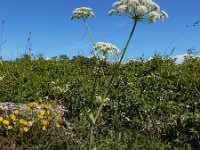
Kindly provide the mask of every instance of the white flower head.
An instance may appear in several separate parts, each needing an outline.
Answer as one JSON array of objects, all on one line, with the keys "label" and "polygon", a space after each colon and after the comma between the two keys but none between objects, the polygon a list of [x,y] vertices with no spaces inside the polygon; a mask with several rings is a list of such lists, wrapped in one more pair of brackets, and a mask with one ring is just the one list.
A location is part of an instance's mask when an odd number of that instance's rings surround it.
[{"label": "white flower head", "polygon": [[111,9],[113,10],[109,11],[109,15],[111,15],[111,16],[115,14],[117,15],[121,15],[126,16],[133,19],[138,21],[145,20],[149,21],[150,23],[155,22],[156,18],[157,19],[163,20],[168,17],[167,13],[163,11],[160,12],[160,6],[156,3],[151,0],[120,0],[112,4],[115,9]]},{"label": "white flower head", "polygon": [[87,19],[89,17],[93,17],[94,19],[95,15],[91,8],[85,7],[79,7],[81,8],[76,8],[73,12],[71,19],[81,19],[79,18]]},{"label": "white flower head", "polygon": [[120,54],[120,49],[116,46],[110,43],[100,42],[96,42],[94,45],[94,52],[93,50],[94,55],[102,59],[105,59],[105,56],[111,54],[111,55],[115,55],[119,56]]}]

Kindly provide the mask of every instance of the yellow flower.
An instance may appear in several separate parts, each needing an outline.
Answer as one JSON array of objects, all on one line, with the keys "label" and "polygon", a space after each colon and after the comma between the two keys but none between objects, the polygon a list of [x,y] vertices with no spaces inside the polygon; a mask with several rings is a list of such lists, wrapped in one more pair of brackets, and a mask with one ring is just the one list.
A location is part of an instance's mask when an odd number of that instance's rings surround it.
[{"label": "yellow flower", "polygon": [[39,111],[41,115],[44,115],[46,111],[42,109],[39,110]]},{"label": "yellow flower", "polygon": [[47,110],[47,114],[50,115],[50,110]]},{"label": "yellow flower", "polygon": [[0,122],[3,122],[4,119],[1,115],[0,118]]},{"label": "yellow flower", "polygon": [[32,109],[29,105],[28,107],[28,111],[31,112],[32,112]]},{"label": "yellow flower", "polygon": [[23,131],[26,132],[30,131],[29,130],[29,128],[27,127],[23,127]]},{"label": "yellow flower", "polygon": [[14,114],[18,115],[16,114],[19,114],[19,110],[16,110],[15,109]]},{"label": "yellow flower", "polygon": [[34,107],[38,107],[39,104],[36,102],[32,102],[27,105],[32,108]]},{"label": "yellow flower", "polygon": [[7,119],[3,120],[3,124],[9,125],[9,120],[5,120]]},{"label": "yellow flower", "polygon": [[42,126],[42,130],[45,131],[46,131],[46,126]]},{"label": "yellow flower", "polygon": [[52,119],[52,116],[49,116],[47,117],[49,121]]},{"label": "yellow flower", "polygon": [[26,120],[22,119],[20,119],[19,122],[24,125],[27,125],[28,127],[28,122]]},{"label": "yellow flower", "polygon": [[48,121],[46,120],[42,120],[42,125],[46,126],[48,123]]},{"label": "yellow flower", "polygon": [[8,130],[12,129],[12,126],[8,126],[7,128]]},{"label": "yellow flower", "polygon": [[39,116],[38,114],[38,118],[43,119],[44,117],[44,116],[40,114]]},{"label": "yellow flower", "polygon": [[56,123],[56,127],[59,128],[61,127],[59,123]]},{"label": "yellow flower", "polygon": [[42,98],[41,99],[40,97],[39,102],[42,103]]},{"label": "yellow flower", "polygon": [[52,106],[51,103],[47,103],[46,106],[46,108],[50,108]]},{"label": "yellow flower", "polygon": [[15,114],[11,114],[9,117],[13,120],[16,120],[16,118]]}]

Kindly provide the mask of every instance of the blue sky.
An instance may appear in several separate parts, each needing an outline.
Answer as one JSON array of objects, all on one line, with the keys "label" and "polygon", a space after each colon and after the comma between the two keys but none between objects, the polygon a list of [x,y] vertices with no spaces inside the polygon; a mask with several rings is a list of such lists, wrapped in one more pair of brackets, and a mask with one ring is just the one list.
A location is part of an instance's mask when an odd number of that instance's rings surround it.
[{"label": "blue sky", "polygon": [[[26,51],[28,34],[31,31],[32,52],[36,55],[42,53],[46,57],[51,57],[56,55],[65,54],[71,57],[78,54],[87,56],[91,56],[90,51],[93,48],[88,35],[85,35],[86,30],[82,20],[70,20],[72,12],[75,8],[84,6],[92,8],[97,18],[88,19],[88,23],[90,27],[95,40],[113,43],[121,49],[123,48],[130,32],[133,22],[129,19],[117,16],[110,17],[106,14],[112,7],[113,0],[0,0],[0,21],[5,20],[3,35],[3,40],[5,42],[2,46],[2,50],[1,54],[4,59],[12,59],[20,56]],[[156,53],[163,55],[164,53],[169,54],[171,49],[175,46],[175,51],[173,55],[180,55],[185,54],[187,49],[192,48],[196,49],[195,52],[200,53],[200,23],[196,26],[192,26],[195,21],[200,20],[200,0],[180,0],[172,1],[156,0],[154,1],[160,5],[161,10],[165,10],[169,15],[169,18],[163,22],[158,20],[155,24],[139,23],[136,29],[136,31],[126,54],[126,58],[137,58],[143,55],[147,57],[153,56]]]}]

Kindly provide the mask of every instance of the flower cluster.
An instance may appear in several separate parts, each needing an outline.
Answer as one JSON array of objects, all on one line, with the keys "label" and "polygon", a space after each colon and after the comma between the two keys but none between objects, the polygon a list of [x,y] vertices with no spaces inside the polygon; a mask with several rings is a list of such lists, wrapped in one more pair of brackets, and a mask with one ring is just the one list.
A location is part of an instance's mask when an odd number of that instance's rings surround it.
[{"label": "flower cluster", "polygon": [[108,98],[104,99],[100,96],[96,96],[96,102],[99,103],[104,103],[105,106],[107,104],[105,103],[111,100]]},{"label": "flower cluster", "polygon": [[121,0],[114,3],[113,2],[113,7],[116,7],[116,9],[114,9],[110,10],[108,14],[111,15],[117,14],[120,15],[125,15],[135,20],[140,21],[145,19],[149,21],[151,23],[155,22],[156,18],[157,19],[163,20],[168,17],[168,14],[164,11],[160,11],[160,6],[151,0]]},{"label": "flower cluster", "polygon": [[91,8],[85,7],[79,7],[81,8],[76,8],[73,12],[73,14],[71,18],[72,19],[81,19],[79,18],[87,19],[89,17],[95,17],[95,15]]},{"label": "flower cluster", "polygon": [[68,90],[69,92],[69,86],[71,85],[67,84],[66,84],[63,86],[62,87],[58,85],[58,79],[56,82],[52,81],[51,84],[52,91],[55,92],[59,94],[63,94],[67,92]]},{"label": "flower cluster", "polygon": [[41,100],[37,102],[32,102],[28,104],[26,110],[22,109],[17,109],[13,111],[8,115],[9,114],[4,114],[0,116],[0,132],[4,132],[1,130],[4,129],[12,131],[12,130],[15,131],[28,132],[32,129],[34,129],[37,125],[37,129],[39,128],[42,130],[40,131],[45,131],[54,126],[55,128],[59,128],[62,126],[60,125],[62,122],[62,114],[54,108],[57,107],[57,104],[52,102],[53,103],[45,102],[44,102]]},{"label": "flower cluster", "polygon": [[96,57],[98,57],[103,60],[104,58],[105,60],[106,55],[110,54],[112,55],[116,54],[118,57],[120,54],[120,49],[116,46],[112,44],[103,42],[96,42],[94,45],[94,50],[93,52]]}]

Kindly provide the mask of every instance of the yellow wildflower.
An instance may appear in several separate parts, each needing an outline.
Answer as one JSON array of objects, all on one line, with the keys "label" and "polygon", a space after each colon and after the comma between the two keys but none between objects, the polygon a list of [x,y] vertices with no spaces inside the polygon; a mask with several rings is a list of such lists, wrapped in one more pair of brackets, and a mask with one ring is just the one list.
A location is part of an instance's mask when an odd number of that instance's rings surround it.
[{"label": "yellow wildflower", "polygon": [[52,116],[49,116],[47,117],[49,121],[50,120],[52,119]]},{"label": "yellow wildflower", "polygon": [[42,103],[42,98],[41,99],[40,97],[39,102]]},{"label": "yellow wildflower", "polygon": [[0,118],[0,122],[3,122],[4,119],[1,115]]},{"label": "yellow wildflower", "polygon": [[15,109],[14,114],[18,115],[16,114],[19,114],[19,110],[16,110]]},{"label": "yellow wildflower", "polygon": [[42,125],[46,126],[48,123],[48,121],[46,120],[42,120],[41,124],[42,122]]},{"label": "yellow wildflower", "polygon": [[50,110],[47,110],[47,114],[50,115]]},{"label": "yellow wildflower", "polygon": [[46,106],[46,108],[50,108],[52,106],[51,103],[47,103]]},{"label": "yellow wildflower", "polygon": [[3,120],[3,124],[9,125],[9,120],[5,120],[7,119]]},{"label": "yellow wildflower", "polygon": [[42,126],[42,130],[45,131],[46,131],[46,126]]},{"label": "yellow wildflower", "polygon": [[41,115],[44,115],[46,111],[44,109],[40,109],[39,111]]},{"label": "yellow wildflower", "polygon": [[27,125],[28,127],[28,122],[26,120],[22,119],[20,119],[19,122],[24,125]]},{"label": "yellow wildflower", "polygon": [[31,112],[32,112],[32,109],[29,105],[28,107],[28,111]]},{"label": "yellow wildflower", "polygon": [[40,115],[42,114],[38,115],[38,118],[43,119],[44,117],[44,115]]},{"label": "yellow wildflower", "polygon": [[36,102],[32,102],[27,105],[32,108],[34,107],[38,107],[39,104]]},{"label": "yellow wildflower", "polygon": [[23,127],[23,131],[26,132],[30,131],[29,130],[29,128],[27,127]]},{"label": "yellow wildflower", "polygon": [[9,125],[7,128],[8,130],[12,129],[12,126]]},{"label": "yellow wildflower", "polygon": [[16,120],[16,118],[15,114],[11,114],[9,117],[13,120]]},{"label": "yellow wildflower", "polygon": [[56,127],[59,128],[61,127],[59,123],[56,123]]}]

